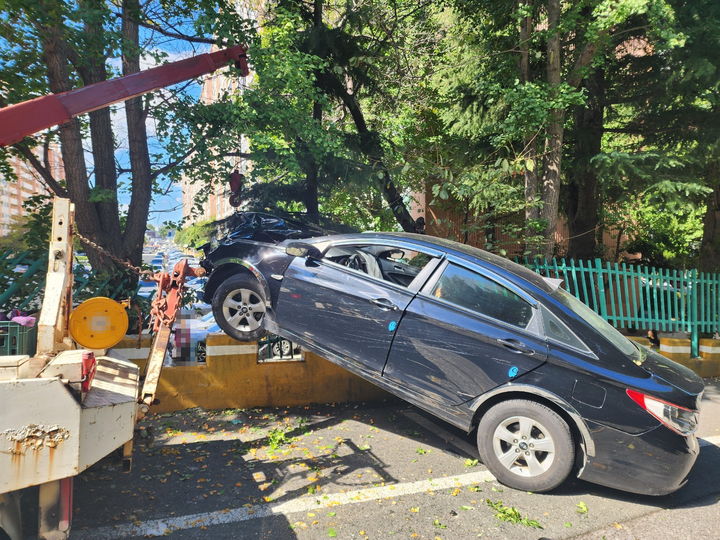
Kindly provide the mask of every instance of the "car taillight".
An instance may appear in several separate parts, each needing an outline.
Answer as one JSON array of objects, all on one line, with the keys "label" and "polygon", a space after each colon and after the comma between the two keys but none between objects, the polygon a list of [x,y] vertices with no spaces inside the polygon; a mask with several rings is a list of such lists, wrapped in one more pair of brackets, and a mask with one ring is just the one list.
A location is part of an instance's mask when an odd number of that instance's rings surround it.
[{"label": "car taillight", "polygon": [[698,421],[698,411],[691,410],[630,389],[626,389],[627,395],[636,403],[670,429],[682,435],[687,435],[691,434],[696,430]]}]

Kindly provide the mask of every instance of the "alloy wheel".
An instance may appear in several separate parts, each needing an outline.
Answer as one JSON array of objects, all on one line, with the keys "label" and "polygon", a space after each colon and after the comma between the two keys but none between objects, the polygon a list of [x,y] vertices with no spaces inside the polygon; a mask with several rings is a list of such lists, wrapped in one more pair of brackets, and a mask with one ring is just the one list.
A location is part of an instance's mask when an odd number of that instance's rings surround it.
[{"label": "alloy wheel", "polygon": [[494,454],[502,465],[511,472],[520,476],[529,477],[536,477],[548,471],[552,465],[555,458],[555,444],[547,428],[536,420],[523,416],[512,416],[501,422],[494,431],[492,442]]},{"label": "alloy wheel", "polygon": [[232,326],[243,332],[250,332],[258,329],[265,314],[266,306],[262,298],[253,290],[246,288],[239,288],[228,293],[223,301],[222,308],[223,315],[226,321]]}]

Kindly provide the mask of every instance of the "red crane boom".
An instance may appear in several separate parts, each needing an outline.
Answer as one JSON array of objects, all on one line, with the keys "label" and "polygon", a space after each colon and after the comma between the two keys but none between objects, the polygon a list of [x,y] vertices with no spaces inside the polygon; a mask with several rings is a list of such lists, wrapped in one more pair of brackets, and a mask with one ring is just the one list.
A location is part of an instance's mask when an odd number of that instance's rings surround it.
[{"label": "red crane boom", "polygon": [[86,113],[180,82],[212,72],[232,61],[245,77],[249,72],[247,61],[246,47],[238,45],[226,49],[200,55],[111,80],[104,81],[66,92],[44,96],[0,109],[0,146],[7,146],[21,141],[24,137],[56,125],[62,124],[81,114]]}]

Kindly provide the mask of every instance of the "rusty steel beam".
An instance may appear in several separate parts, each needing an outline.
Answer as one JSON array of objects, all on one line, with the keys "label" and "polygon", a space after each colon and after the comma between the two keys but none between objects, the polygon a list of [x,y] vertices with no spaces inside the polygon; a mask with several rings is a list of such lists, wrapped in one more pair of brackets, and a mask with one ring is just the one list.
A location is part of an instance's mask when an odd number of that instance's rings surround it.
[{"label": "rusty steel beam", "polygon": [[0,109],[0,146],[7,146],[21,141],[24,137],[51,127],[62,124],[81,114],[90,112],[167,86],[213,72],[233,60],[244,77],[249,74],[246,52],[246,47],[239,45],[229,48],[196,56],[115,79],[100,82],[66,92],[44,96]]},{"label": "rusty steel beam", "polygon": [[138,416],[142,417],[147,411],[154,400],[164,359],[171,334],[171,327],[163,324],[157,332],[151,348],[150,356],[148,361],[146,374],[140,398],[140,410]]}]

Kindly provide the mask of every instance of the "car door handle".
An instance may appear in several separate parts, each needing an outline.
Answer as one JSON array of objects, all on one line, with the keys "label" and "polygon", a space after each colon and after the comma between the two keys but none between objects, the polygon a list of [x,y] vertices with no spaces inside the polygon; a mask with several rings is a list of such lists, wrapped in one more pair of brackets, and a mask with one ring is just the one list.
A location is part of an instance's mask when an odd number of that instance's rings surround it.
[{"label": "car door handle", "polygon": [[379,307],[383,309],[395,311],[399,308],[389,300],[385,298],[376,298],[374,299],[370,299],[370,302]]},{"label": "car door handle", "polygon": [[522,354],[530,356],[534,355],[536,351],[528,347],[519,341],[512,339],[497,339],[497,342],[504,346],[506,348],[515,353]]}]

